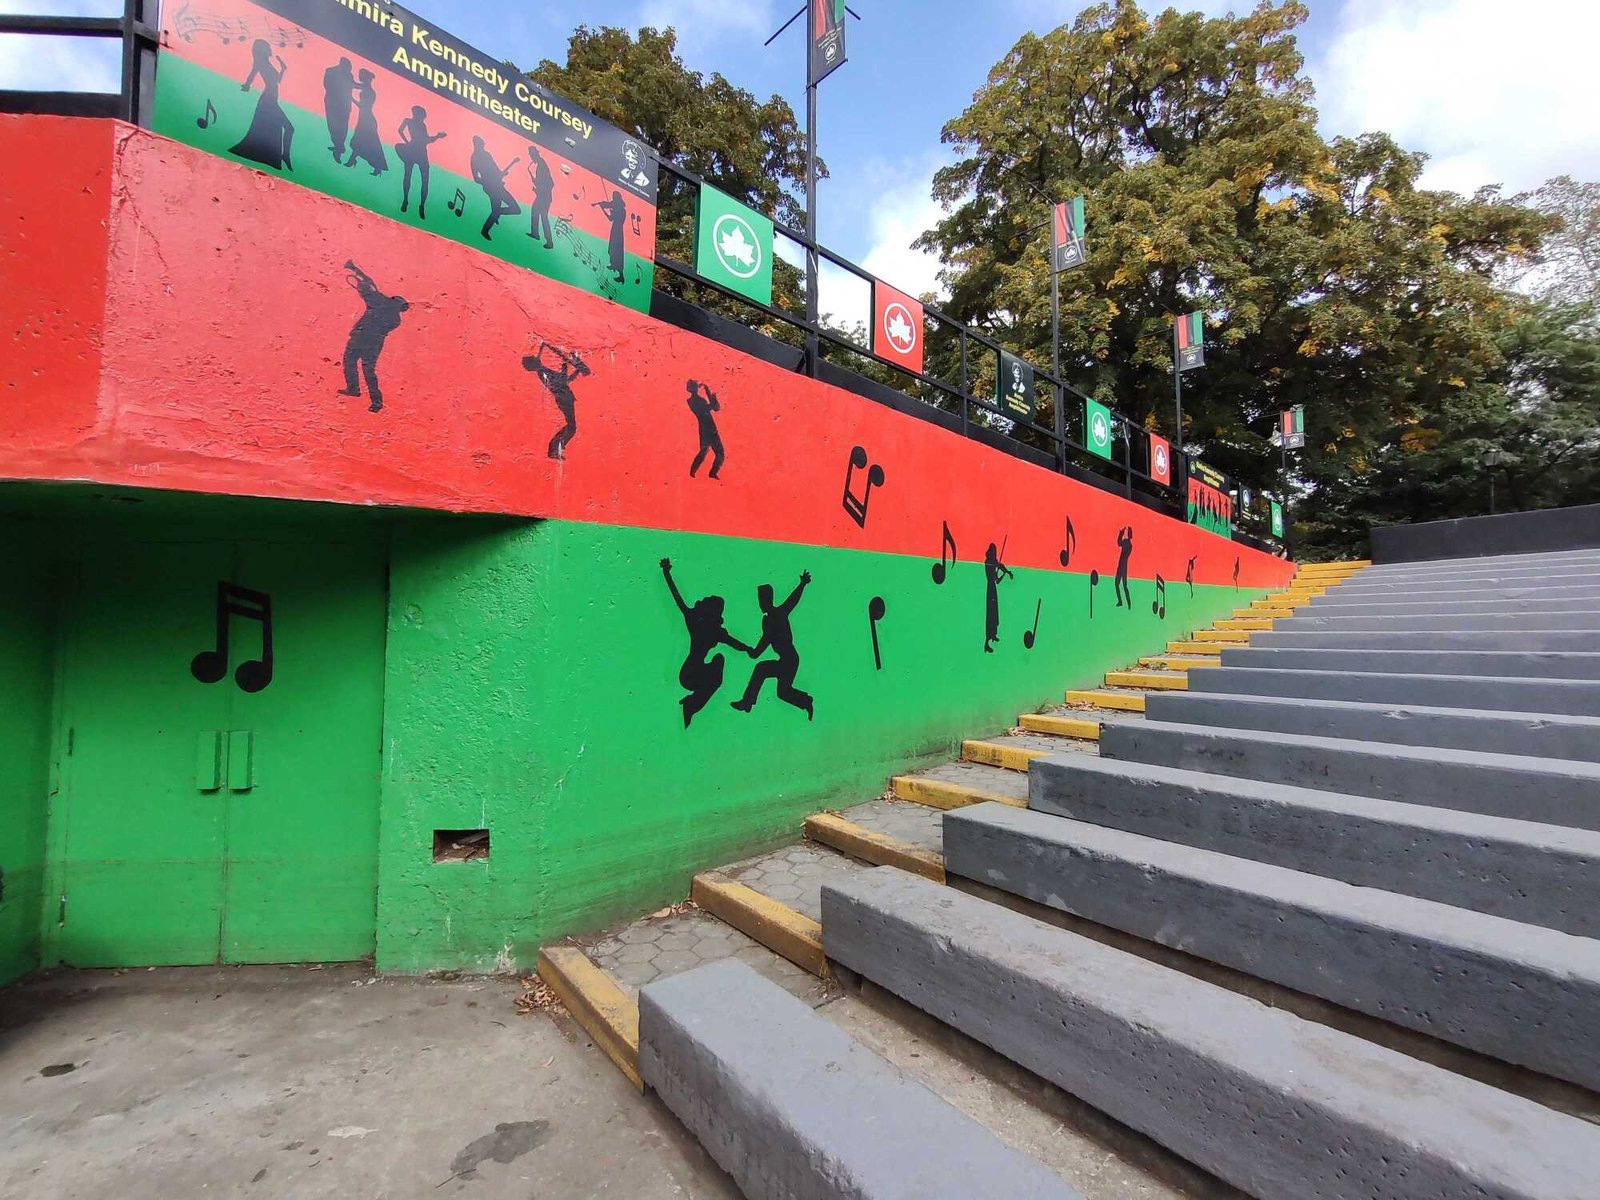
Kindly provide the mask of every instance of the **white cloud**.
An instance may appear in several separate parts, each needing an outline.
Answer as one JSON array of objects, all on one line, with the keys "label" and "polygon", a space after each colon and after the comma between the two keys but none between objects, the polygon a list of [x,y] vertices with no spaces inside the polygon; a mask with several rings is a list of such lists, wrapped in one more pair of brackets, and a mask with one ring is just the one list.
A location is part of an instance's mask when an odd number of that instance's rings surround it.
[{"label": "white cloud", "polygon": [[752,51],[759,50],[763,41],[778,28],[787,12],[780,15],[769,0],[644,0],[639,6],[636,24],[661,29],[671,27],[677,31],[679,55],[693,67],[706,49],[730,37],[744,38]]},{"label": "white cloud", "polygon": [[1346,0],[1330,42],[1311,63],[1325,133],[1352,135],[1369,131],[1390,132],[1405,148],[1426,151],[1431,157],[1423,182],[1467,193],[1486,183],[1501,183],[1516,191],[1533,187],[1552,175],[1568,173],[1592,179],[1600,174],[1600,142],[1591,131],[1596,90],[1593,52],[1600,35],[1600,7],[1591,0],[1528,0],[1509,6],[1502,0]]},{"label": "white cloud", "polygon": [[[0,89],[40,91],[115,92],[120,90],[120,41],[115,39],[75,38],[31,35],[0,35]],[[109,0],[0,0],[0,15],[95,16],[121,15],[122,3]]]},{"label": "white cloud", "polygon": [[942,154],[929,156],[917,164],[897,168],[878,165],[867,172],[877,185],[872,188],[866,240],[868,248],[859,265],[890,285],[913,296],[942,291],[936,278],[940,265],[935,255],[912,247],[911,242],[946,216],[941,205],[930,197],[933,172],[947,160]]}]

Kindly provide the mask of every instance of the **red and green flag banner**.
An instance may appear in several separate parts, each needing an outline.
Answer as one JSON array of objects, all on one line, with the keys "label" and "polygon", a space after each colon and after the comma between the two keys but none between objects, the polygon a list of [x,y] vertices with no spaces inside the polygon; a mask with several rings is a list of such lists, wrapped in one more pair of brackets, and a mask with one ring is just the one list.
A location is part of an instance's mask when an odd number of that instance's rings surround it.
[{"label": "red and green flag banner", "polygon": [[846,60],[845,36],[846,0],[809,0],[809,84],[815,86]]},{"label": "red and green flag banner", "polygon": [[1154,481],[1168,487],[1172,486],[1171,446],[1168,440],[1152,433],[1149,435],[1150,449],[1149,453],[1150,475]]},{"label": "red and green flag banner", "polygon": [[1175,324],[1175,339],[1177,370],[1183,372],[1204,365],[1204,345],[1203,314],[1197,311],[1177,317]]},{"label": "red and green flag banner", "polygon": [[1084,197],[1080,195],[1071,201],[1055,204],[1053,214],[1052,269],[1059,272],[1081,265],[1086,259]]},{"label": "red and green flag banner", "polygon": [[1303,448],[1305,444],[1305,436],[1303,406],[1297,405],[1280,413],[1279,438],[1281,444],[1284,448],[1293,449]]},{"label": "red and green flag banner", "polygon": [[874,354],[909,371],[920,374],[924,365],[924,312],[921,303],[876,279],[873,284],[873,303],[874,313],[871,348]]},{"label": "red and green flag banner", "polygon": [[397,4],[313,0],[165,0],[151,124],[154,131],[216,155],[346,201],[386,218],[434,233],[642,311],[648,311],[653,279],[657,185],[657,158],[645,144],[513,70],[503,54],[478,50]]}]

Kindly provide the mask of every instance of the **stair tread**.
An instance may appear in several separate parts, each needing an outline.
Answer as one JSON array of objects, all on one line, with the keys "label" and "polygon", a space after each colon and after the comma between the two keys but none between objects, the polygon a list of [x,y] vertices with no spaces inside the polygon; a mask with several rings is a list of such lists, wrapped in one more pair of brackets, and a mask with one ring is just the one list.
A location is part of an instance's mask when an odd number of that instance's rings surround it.
[{"label": "stair tread", "polygon": [[878,799],[842,810],[841,817],[868,830],[936,853],[942,851],[942,811],[924,805],[889,799]]}]

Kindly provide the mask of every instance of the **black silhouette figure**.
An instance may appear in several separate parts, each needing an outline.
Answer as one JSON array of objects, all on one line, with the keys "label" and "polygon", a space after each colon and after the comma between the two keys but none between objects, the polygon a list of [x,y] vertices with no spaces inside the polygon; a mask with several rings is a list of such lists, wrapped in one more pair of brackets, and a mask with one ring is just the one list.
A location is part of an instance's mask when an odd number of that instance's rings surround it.
[{"label": "black silhouette figure", "polygon": [[1194,596],[1194,590],[1193,575],[1198,556],[1188,558],[1187,563],[1185,581],[1188,584],[1190,597]]},{"label": "black silhouette figure", "polygon": [[483,239],[490,239],[491,231],[504,216],[515,215],[522,211],[520,203],[510,194],[505,179],[516,163],[515,159],[503,169],[499,167],[481,136],[475,136],[470,162],[473,179],[482,187],[489,201],[489,214],[480,232]]},{"label": "black silhouette figure", "polygon": [[330,139],[329,149],[336,163],[344,159],[354,92],[356,87],[350,59],[343,56],[337,64],[324,72],[324,111]]},{"label": "black silhouette figure", "polygon": [[375,413],[382,409],[382,395],[376,370],[377,360],[383,349],[388,335],[401,325],[401,315],[409,309],[409,304],[403,297],[386,295],[379,290],[372,279],[351,261],[344,263],[348,280],[365,302],[365,311],[351,330],[343,360],[346,387],[339,394],[356,397],[362,394],[357,372],[358,365],[365,380],[370,403],[369,411]]},{"label": "black silhouette figure", "polygon": [[796,588],[781,605],[775,605],[772,585],[763,584],[758,587],[758,603],[763,613],[761,641],[749,651],[752,658],[757,658],[769,648],[776,652],[777,658],[758,662],[741,699],[733,702],[731,707],[747,713],[753,709],[763,685],[768,678],[776,679],[777,696],[780,700],[806,712],[809,721],[815,716],[813,696],[794,687],[799,662],[789,618],[811,579],[810,572],[802,571]]},{"label": "black silhouette figure", "polygon": [[537,146],[530,144],[528,170],[532,187],[532,199],[529,206],[530,218],[529,237],[538,238],[542,235],[545,249],[554,248],[553,234],[549,211],[553,193],[553,176]]},{"label": "black silhouette figure", "polygon": [[345,165],[352,168],[358,160],[363,160],[372,168],[371,173],[376,177],[387,171],[388,163],[379,131],[376,114],[376,91],[373,85],[374,73],[369,69],[363,69],[359,74],[359,83],[353,96],[358,118],[350,142],[350,155]]},{"label": "black silhouette figure", "polygon": [[1132,606],[1128,582],[1128,569],[1133,543],[1133,532],[1131,524],[1119,532],[1117,541],[1120,551],[1114,582],[1114,593],[1116,597],[1116,607],[1123,607],[1126,600],[1126,606],[1131,612]]},{"label": "black silhouette figure", "polygon": [[428,150],[433,143],[447,136],[445,132],[434,134],[428,131],[426,110],[420,106],[414,106],[410,117],[402,121],[399,127],[400,141],[395,144],[396,155],[404,165],[401,213],[408,210],[414,171],[420,178],[418,217],[426,219],[426,204],[429,193],[431,166]]},{"label": "black silhouette figure", "polygon": [[687,404],[697,419],[700,447],[691,464],[690,475],[694,476],[708,454],[712,454],[712,464],[708,474],[710,479],[717,479],[725,458],[724,449],[713,414],[720,410],[720,404],[717,396],[709,387],[694,380],[688,380],[687,385],[688,393]]},{"label": "black silhouette figure", "polygon": [[1233,568],[1232,577],[1236,592],[1239,590],[1239,579],[1241,560],[1237,557]]},{"label": "black silhouette figure", "polygon": [[280,104],[279,95],[281,82],[287,68],[282,57],[274,56],[266,39],[256,39],[252,47],[252,68],[239,90],[249,92],[258,77],[262,83],[262,92],[251,123],[241,141],[231,148],[231,153],[276,169],[292,170],[291,151],[294,129]]},{"label": "black silhouette figure", "polygon": [[659,562],[667,584],[685,621],[690,641],[689,650],[679,673],[680,684],[687,693],[680,701],[685,729],[722,685],[726,660],[723,655],[711,653],[720,643],[754,656],[758,652],[731,635],[723,625],[725,600],[717,596],[706,596],[691,606],[686,604],[672,577],[670,559],[664,558]]},{"label": "black silhouette figure", "polygon": [[993,645],[999,638],[999,617],[998,584],[1004,578],[1011,578],[1012,574],[1002,561],[996,546],[990,542],[985,553],[985,567],[987,591],[986,600],[986,628],[984,648],[985,653],[993,653]]},{"label": "black silhouette figure", "polygon": [[609,201],[596,202],[592,205],[600,210],[609,218],[611,226],[608,244],[609,268],[618,282],[624,282],[624,234],[627,218],[627,209],[619,191],[614,190]]},{"label": "black silhouette figure", "polygon": [[[590,369],[576,352],[567,352],[542,341],[537,352],[523,358],[523,367],[537,375],[549,392],[565,420],[565,424],[559,429],[550,441],[547,452],[550,458],[563,459],[565,449],[577,432],[575,413],[575,397],[569,385],[573,379],[591,374]],[[544,363],[544,354],[548,350],[555,356],[559,365],[552,366]]]}]

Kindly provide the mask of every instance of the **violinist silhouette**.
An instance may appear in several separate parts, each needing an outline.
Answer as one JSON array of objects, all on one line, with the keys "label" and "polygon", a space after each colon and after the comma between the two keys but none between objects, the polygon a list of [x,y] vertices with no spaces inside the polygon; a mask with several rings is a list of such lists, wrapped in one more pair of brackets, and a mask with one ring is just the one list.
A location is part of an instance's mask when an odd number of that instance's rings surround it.
[{"label": "violinist silhouette", "polygon": [[985,556],[986,592],[986,627],[984,649],[985,653],[993,653],[993,643],[999,639],[999,616],[998,583],[1005,578],[1012,578],[1012,572],[1003,564],[995,543],[989,543]]},{"label": "violinist silhouette", "polygon": [[340,394],[358,398],[362,393],[357,373],[358,366],[365,380],[370,401],[369,412],[378,413],[382,408],[382,397],[376,367],[388,335],[399,326],[402,314],[410,308],[404,297],[386,295],[379,290],[371,278],[351,261],[344,263],[348,281],[365,303],[365,311],[351,330],[343,360],[346,385]]},{"label": "violinist silhouette", "polygon": [[485,192],[490,204],[489,214],[480,231],[483,238],[489,241],[493,227],[505,216],[516,215],[522,211],[520,204],[511,194],[504,180],[519,159],[515,159],[503,169],[499,167],[481,136],[474,136],[474,149],[469,159],[473,178]]},{"label": "violinist silhouette", "polygon": [[627,209],[620,192],[614,190],[609,201],[594,202],[593,206],[599,209],[608,217],[611,226],[608,242],[608,253],[609,267],[618,282],[625,281],[624,234],[627,218]]},{"label": "violinist silhouette", "polygon": [[679,681],[687,694],[680,699],[685,729],[721,686],[724,677],[725,656],[711,653],[719,645],[725,645],[754,656],[754,649],[731,635],[724,626],[725,599],[717,596],[707,596],[690,605],[685,602],[672,576],[670,559],[664,557],[659,564],[673,598],[685,622],[690,641],[689,649],[679,673]]}]

